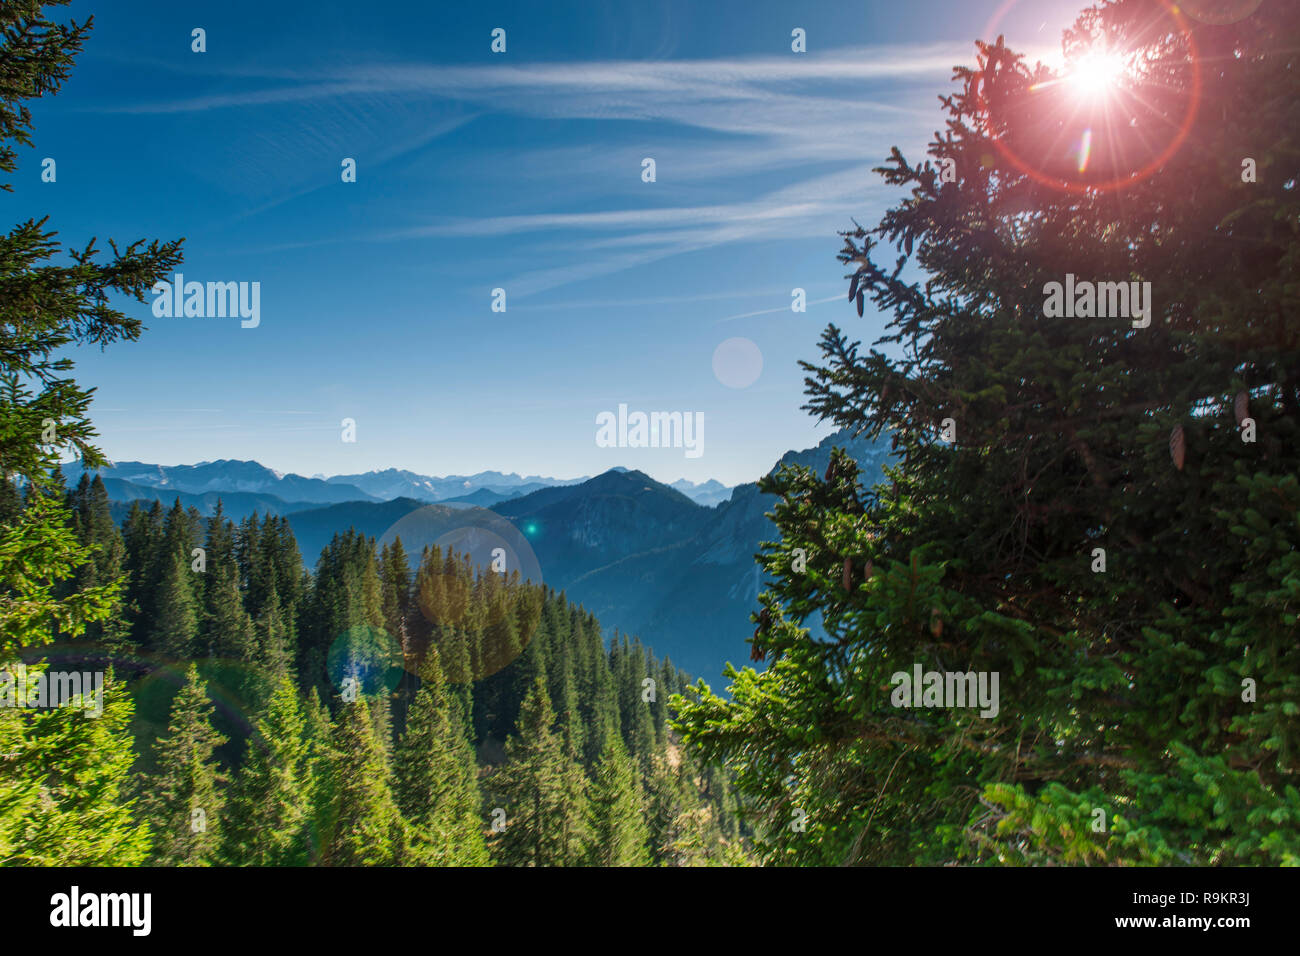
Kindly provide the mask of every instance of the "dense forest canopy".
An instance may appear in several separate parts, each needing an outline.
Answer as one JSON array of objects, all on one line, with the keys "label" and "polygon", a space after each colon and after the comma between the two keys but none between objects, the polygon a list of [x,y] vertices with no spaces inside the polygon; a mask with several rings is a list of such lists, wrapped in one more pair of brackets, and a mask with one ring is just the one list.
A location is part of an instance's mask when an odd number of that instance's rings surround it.
[{"label": "dense forest canopy", "polygon": [[[18,779],[50,799],[0,819],[9,834],[32,833],[104,787],[123,841],[41,839],[13,839],[8,862],[302,865],[709,865],[744,861],[741,836],[725,774],[684,755],[667,726],[669,698],[687,688],[689,678],[626,635],[606,641],[596,618],[557,593],[430,546],[412,563],[399,539],[383,547],[350,531],[336,536],[308,575],[284,518],[204,519],[193,509],[134,506],[120,530],[113,524],[102,480],[86,475],[63,499],[76,540],[92,557],[53,592],[60,597],[126,576],[127,585],[115,614],[24,658],[48,657],[60,670],[111,670],[104,714],[6,708],[0,715],[19,754],[57,732],[72,749],[53,765],[31,761]],[[91,744],[110,747],[82,777],[65,778],[58,769]],[[6,521],[23,513],[40,489],[20,498],[11,483]]]}]

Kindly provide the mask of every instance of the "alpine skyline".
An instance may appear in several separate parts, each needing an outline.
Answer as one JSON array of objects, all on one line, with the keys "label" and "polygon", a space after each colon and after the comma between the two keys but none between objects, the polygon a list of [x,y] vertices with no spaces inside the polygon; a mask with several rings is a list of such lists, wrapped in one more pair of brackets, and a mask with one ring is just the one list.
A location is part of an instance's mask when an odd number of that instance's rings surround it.
[{"label": "alpine skyline", "polygon": [[[48,215],[64,243],[185,236],[184,280],[260,290],[260,318],[160,316],[133,305],[148,329],[139,342],[73,352],[79,376],[99,389],[92,410],[110,458],[176,464],[236,458],[307,476],[396,468],[440,475],[496,470],[570,478],[628,466],[662,480],[751,482],[786,450],[810,447],[831,431],[800,411],[803,371],[826,322],[856,319],[833,260],[839,230],[880,215],[888,193],[871,171],[895,144],[918,158],[942,119],[935,96],[956,64],[973,62],[971,37],[995,30],[1050,59],[1074,3],[1019,4],[998,21],[1000,2],[914,3],[905,19],[875,1],[848,7],[674,3],[614,11],[569,4],[507,4],[479,13],[404,2],[391,11],[411,28],[392,32],[332,0],[307,18],[250,3],[71,5],[70,15],[96,14],[96,40],[59,96],[34,103],[34,147],[21,150],[11,204],[19,217]],[[597,416],[619,406],[701,414],[708,442],[698,458],[674,448],[600,448]],[[506,29],[506,52],[491,52],[493,28]],[[80,150],[87,137],[116,147],[89,155]],[[792,52],[793,29],[805,31],[807,53]],[[802,289],[807,312],[791,312],[793,289]],[[41,180],[46,158],[56,161],[55,182]],[[506,312],[492,312],[495,289],[504,290]],[[203,29],[204,52],[193,52],[192,30]],[[643,181],[644,159],[655,159],[654,182]],[[354,442],[341,440],[345,419],[354,423]]]}]

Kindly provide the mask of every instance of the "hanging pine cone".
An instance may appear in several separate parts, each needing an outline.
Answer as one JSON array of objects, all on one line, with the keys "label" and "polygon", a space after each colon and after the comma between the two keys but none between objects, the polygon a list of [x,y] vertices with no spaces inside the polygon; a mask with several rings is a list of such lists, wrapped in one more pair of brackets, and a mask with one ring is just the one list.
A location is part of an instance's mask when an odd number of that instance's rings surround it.
[{"label": "hanging pine cone", "polygon": [[864,565],[864,582],[869,581],[873,574],[874,570],[873,561],[869,560]]},{"label": "hanging pine cone", "polygon": [[859,290],[856,297],[856,303],[857,313],[861,318],[864,313],[864,296],[863,291]]},{"label": "hanging pine cone", "polygon": [[1186,445],[1184,431],[1181,424],[1176,424],[1172,430],[1169,439],[1169,448],[1174,467],[1180,471],[1184,468]]},{"label": "hanging pine cone", "polygon": [[842,580],[843,586],[846,591],[852,591],[853,576],[851,558],[845,558],[843,563]]},{"label": "hanging pine cone", "polygon": [[857,295],[859,282],[860,278],[860,274],[856,273],[852,276],[848,297],[848,299],[851,303]]},{"label": "hanging pine cone", "polygon": [[765,651],[761,645],[761,638],[771,624],[771,614],[769,609],[764,606],[759,615],[759,621],[754,631],[751,652],[751,660],[756,662],[765,660]]},{"label": "hanging pine cone", "polygon": [[1249,396],[1245,391],[1241,391],[1235,396],[1234,409],[1237,424],[1240,428],[1245,419],[1249,417]]}]

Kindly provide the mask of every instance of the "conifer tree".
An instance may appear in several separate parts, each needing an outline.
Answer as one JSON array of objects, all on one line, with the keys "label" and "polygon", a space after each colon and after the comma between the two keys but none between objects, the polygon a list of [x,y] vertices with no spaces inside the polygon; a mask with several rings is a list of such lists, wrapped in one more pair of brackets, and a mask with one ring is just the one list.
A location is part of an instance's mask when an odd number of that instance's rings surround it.
[{"label": "conifer tree", "polygon": [[305,574],[300,553],[287,518],[269,515],[261,523],[255,513],[240,523],[235,535],[237,560],[240,568],[242,587],[246,596],[246,607],[250,615],[256,619],[270,606],[279,607],[289,639],[283,643],[289,648],[294,644],[294,621],[305,587]]},{"label": "conifer tree", "polygon": [[219,500],[216,511],[207,521],[207,532],[204,544],[204,570],[197,575],[202,602],[201,612],[200,643],[208,655],[251,663],[257,660],[257,651],[252,623],[244,607],[236,558],[233,528],[225,518],[222,504]]},{"label": "conifer tree", "polygon": [[[179,261],[179,244],[134,244],[99,263],[94,243],[70,251],[71,265],[51,263],[62,250],[44,221],[28,220],[0,238],[0,450],[0,480],[23,482],[30,491],[27,501],[0,530],[0,654],[12,646],[47,642],[57,626],[61,633],[81,633],[86,623],[106,618],[117,596],[117,582],[106,582],[58,597],[59,585],[94,558],[70,530],[58,474],[59,448],[76,452],[90,469],[107,463],[93,443],[94,430],[88,416],[91,394],[68,374],[74,365],[66,347],[79,343],[106,345],[139,337],[140,323],[107,305],[117,293],[144,303],[147,290]],[[43,8],[64,5],[62,1],[19,0],[0,9],[0,173],[9,174],[17,169],[18,147],[32,145],[30,100],[57,93],[90,32],[91,22],[60,24],[48,19]]]},{"label": "conifer tree", "polygon": [[162,514],[160,505],[156,500],[148,511],[141,509],[139,501],[133,501],[122,528],[125,553],[123,563],[126,579],[121,612],[128,626],[132,644],[140,645],[146,640],[153,595],[158,587],[153,575],[162,538]]},{"label": "conifer tree", "polygon": [[375,735],[370,710],[365,697],[361,695],[354,703],[343,703],[335,722],[328,772],[327,842],[324,853],[324,864],[332,866],[387,866],[399,862],[405,853],[404,823],[391,791],[389,763],[383,747]]},{"label": "conifer tree", "polygon": [[48,710],[21,710],[0,706],[0,739],[6,743],[0,762],[0,863],[33,866],[135,866],[144,863],[150,852],[149,826],[142,820],[130,791],[133,741],[130,730],[133,708],[129,694],[110,671],[103,680],[103,713],[95,717],[83,707],[66,706]]},{"label": "conifer tree", "polygon": [[152,826],[154,838],[153,861],[159,865],[204,866],[217,862],[221,845],[226,776],[217,763],[214,752],[226,739],[212,728],[212,703],[196,666],[192,662],[186,670],[185,682],[175,697],[170,712],[167,736],[157,741],[156,752],[157,773],[142,783],[143,809]]},{"label": "conifer tree", "polygon": [[[621,735],[620,713],[615,682],[606,664],[604,650],[599,641],[598,630],[594,633],[595,645],[587,648],[586,654],[590,660],[590,686],[591,716],[586,728],[586,745],[584,751],[584,765],[594,766],[599,755],[604,749],[605,741],[611,733]],[[581,630],[593,633],[591,629],[584,626]]]},{"label": "conifer tree", "polygon": [[264,602],[253,624],[256,652],[253,659],[260,662],[265,673],[272,683],[292,673],[294,658],[294,630],[292,624],[292,610],[281,603],[278,586],[273,579],[269,585]]},{"label": "conifer tree", "polygon": [[592,781],[588,811],[590,840],[588,862],[596,866],[643,866],[649,863],[648,841],[650,835],[645,821],[642,792],[636,764],[628,754],[619,735],[612,733],[607,736],[604,749],[597,761]]},{"label": "conifer tree", "polygon": [[[121,533],[112,518],[107,490],[97,473],[92,480],[89,472],[83,472],[77,488],[69,497],[74,529],[81,544],[92,551],[92,559],[81,567],[70,582],[73,593],[122,579],[125,548]],[[121,646],[129,637],[129,625],[121,614],[114,614],[105,620],[87,624],[83,636],[86,640],[102,642],[111,646]]]},{"label": "conifer tree", "polygon": [[39,812],[41,796],[41,782],[39,776],[19,762],[19,757],[29,749],[22,710],[2,706],[0,713],[0,759],[0,865],[10,865],[18,860],[20,854],[27,852],[24,845],[27,822]]},{"label": "conifer tree", "polygon": [[157,591],[153,597],[147,645],[153,650],[177,660],[186,660],[196,656],[199,624],[199,608],[193,590],[193,576],[190,562],[180,551],[160,555],[161,568]]},{"label": "conifer tree", "polygon": [[507,814],[507,826],[491,848],[498,863],[513,866],[575,866],[582,861],[586,840],[586,781],[580,766],[566,755],[563,741],[553,728],[555,717],[543,678],[539,677],[521,707],[517,734],[506,743],[507,763],[492,782],[493,800]]},{"label": "conifer tree", "polygon": [[744,856],[728,849],[719,826],[719,809],[700,791],[698,771],[686,753],[674,750],[675,763],[667,754],[653,756],[648,777],[648,823],[652,856],[656,864],[666,866],[704,866],[727,865],[742,860]]},{"label": "conifer tree", "polygon": [[235,864],[261,866],[302,866],[313,860],[312,834],[316,763],[309,749],[306,726],[295,687],[288,677],[281,678],[248,741],[246,754],[236,779],[225,826],[225,858]]},{"label": "conifer tree", "polygon": [[412,576],[406,552],[398,536],[391,545],[385,544],[381,551],[379,570],[382,586],[382,608],[384,627],[405,646],[405,633],[407,621],[411,608],[411,590]]},{"label": "conifer tree", "polygon": [[570,759],[580,762],[585,749],[585,733],[582,726],[583,716],[578,703],[574,676],[573,656],[567,648],[562,650],[553,671],[559,674],[555,697],[559,704],[557,716],[560,733],[566,754]]},{"label": "conifer tree", "polygon": [[398,804],[411,828],[411,843],[406,864],[440,866],[486,866],[488,859],[484,841],[475,756],[447,690],[436,651],[431,651],[421,669],[421,686],[409,711],[405,731],[395,751],[394,790]]},{"label": "conifer tree", "polygon": [[383,628],[382,587],[378,574],[373,541],[349,529],[346,533],[335,535],[321,554],[308,596],[304,603],[299,641],[299,672],[301,679],[323,692],[327,690],[326,660],[335,641],[355,628]]},{"label": "conifer tree", "polygon": [[313,860],[318,860],[323,852],[323,845],[329,818],[332,791],[331,780],[332,724],[328,707],[321,700],[314,685],[308,691],[302,708],[305,748],[305,761],[311,772],[305,776],[304,781],[308,788],[307,799],[311,823]]},{"label": "conifer tree", "polygon": [[648,762],[657,749],[651,704],[643,699],[643,680],[648,676],[653,677],[644,649],[638,640],[630,643],[625,635],[611,647],[611,669],[616,680],[623,733],[629,751],[640,763],[644,771],[648,771]]},{"label": "conifer tree", "polygon": [[392,762],[393,734],[391,698],[384,687],[370,699],[370,715],[374,737],[383,752],[385,761]]}]

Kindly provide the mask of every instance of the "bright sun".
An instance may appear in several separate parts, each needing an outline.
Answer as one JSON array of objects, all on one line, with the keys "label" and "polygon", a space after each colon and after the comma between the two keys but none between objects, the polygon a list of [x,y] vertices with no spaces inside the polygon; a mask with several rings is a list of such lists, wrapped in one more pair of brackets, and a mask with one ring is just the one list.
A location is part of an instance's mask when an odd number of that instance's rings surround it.
[{"label": "bright sun", "polygon": [[1115,87],[1125,67],[1124,60],[1121,56],[1111,53],[1094,52],[1088,54],[1076,62],[1066,79],[1077,95],[1087,98],[1095,98],[1106,94]]}]

